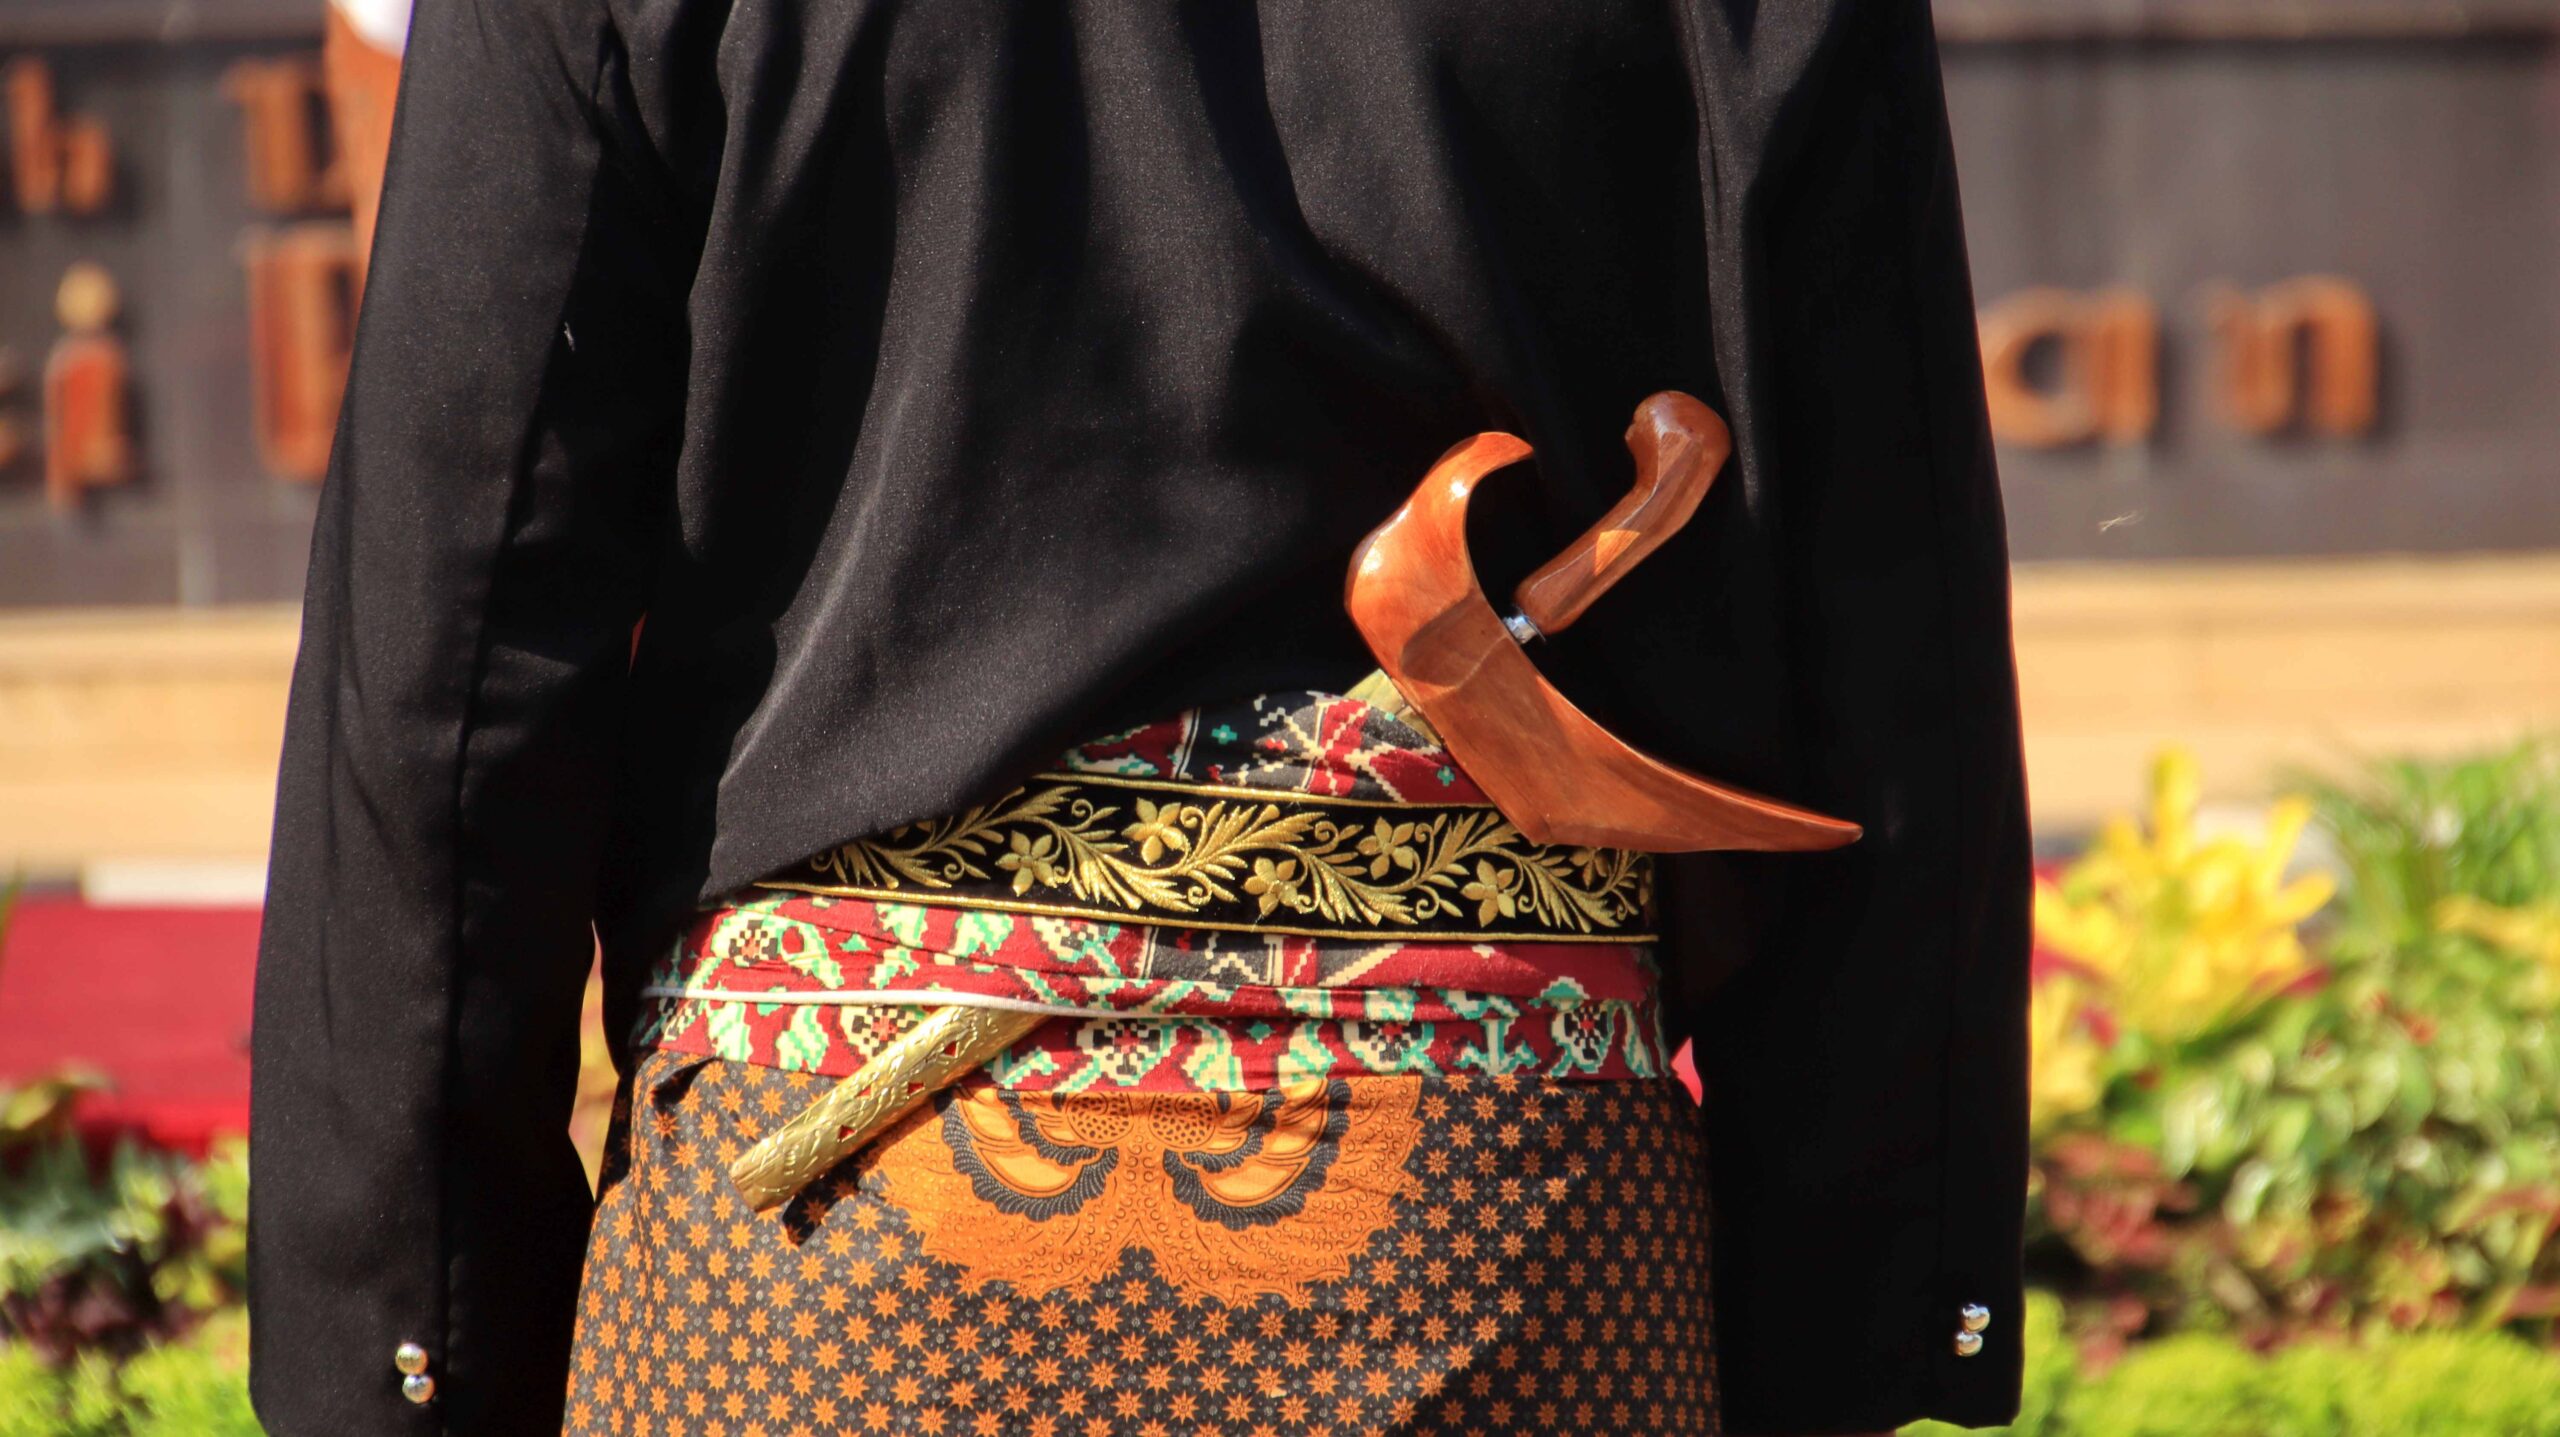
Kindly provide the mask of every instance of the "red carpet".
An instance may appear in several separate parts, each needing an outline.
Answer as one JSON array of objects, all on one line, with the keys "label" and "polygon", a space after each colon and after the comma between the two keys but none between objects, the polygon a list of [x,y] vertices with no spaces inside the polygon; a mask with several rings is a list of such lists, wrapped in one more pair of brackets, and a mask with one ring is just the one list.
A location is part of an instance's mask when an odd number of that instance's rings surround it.
[{"label": "red carpet", "polygon": [[84,1100],[79,1120],[92,1133],[129,1132],[183,1150],[200,1151],[213,1136],[246,1131],[249,1071],[247,1046],[259,912],[253,908],[98,908],[72,898],[30,898],[18,903],[0,947],[0,1083],[25,1081],[77,1064],[106,1073],[114,1089]]}]

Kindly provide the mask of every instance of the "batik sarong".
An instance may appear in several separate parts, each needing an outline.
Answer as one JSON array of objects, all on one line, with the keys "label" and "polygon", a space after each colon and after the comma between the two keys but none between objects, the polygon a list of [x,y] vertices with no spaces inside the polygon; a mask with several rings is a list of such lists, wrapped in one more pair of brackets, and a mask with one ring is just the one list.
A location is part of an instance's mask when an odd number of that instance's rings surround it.
[{"label": "batik sarong", "polygon": [[[848,845],[694,920],[653,974],[609,1148],[581,1303],[568,1432],[797,1434],[1711,1433],[1715,1424],[1703,1157],[1695,1108],[1669,1075],[1647,932],[1649,868],[1637,854],[1528,844],[1419,733],[1348,699],[1300,694],[1199,711],[1074,750],[1056,769],[969,813]],[[1041,1013],[1041,1026],[771,1214],[757,1216],[728,1184],[728,1164],[940,1003]]]}]

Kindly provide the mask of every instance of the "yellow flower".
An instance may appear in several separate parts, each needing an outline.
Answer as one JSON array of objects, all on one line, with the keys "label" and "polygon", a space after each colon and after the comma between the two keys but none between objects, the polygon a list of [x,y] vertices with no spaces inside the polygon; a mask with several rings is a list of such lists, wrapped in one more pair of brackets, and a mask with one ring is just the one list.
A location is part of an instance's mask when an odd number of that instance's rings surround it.
[{"label": "yellow flower", "polygon": [[2437,931],[2469,936],[2519,956],[2539,962],[2554,978],[2560,978],[2560,901],[2547,901],[2516,907],[2503,907],[2469,895],[2453,895],[2440,900],[2431,913]]},{"label": "yellow flower", "polygon": [[2104,987],[2103,1004],[2126,1027],[2164,1042],[2191,1038],[2244,1013],[2310,969],[2297,928],[2330,900],[2335,883],[2319,873],[2288,880],[2284,877],[2311,812],[2306,801],[2290,797],[2273,805],[2263,837],[2199,839],[2193,822],[2201,788],[2193,756],[2173,750],[2154,765],[2148,831],[2127,817],[2108,822],[2090,851],[2066,870],[2059,883],[2038,883],[2034,922],[2041,946],[2087,969]]},{"label": "yellow flower", "polygon": [[2031,1064],[2030,1129],[2040,1133],[2062,1119],[2096,1107],[2102,1092],[2101,1061],[2105,1050],[2089,1026],[2088,987],[2080,979],[2058,975],[2039,981],[2032,991],[2030,1009]]}]

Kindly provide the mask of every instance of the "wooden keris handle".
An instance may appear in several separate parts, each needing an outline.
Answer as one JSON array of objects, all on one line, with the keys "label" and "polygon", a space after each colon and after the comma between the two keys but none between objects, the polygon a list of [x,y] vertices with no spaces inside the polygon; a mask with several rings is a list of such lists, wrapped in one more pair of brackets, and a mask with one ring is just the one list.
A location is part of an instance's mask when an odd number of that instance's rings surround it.
[{"label": "wooden keris handle", "polygon": [[1574,623],[1599,596],[1689,520],[1731,451],[1731,434],[1721,418],[1695,397],[1668,391],[1651,396],[1640,406],[1624,438],[1636,462],[1637,479],[1631,492],[1562,553],[1524,579],[1513,593],[1516,608],[1543,633],[1554,634]]}]

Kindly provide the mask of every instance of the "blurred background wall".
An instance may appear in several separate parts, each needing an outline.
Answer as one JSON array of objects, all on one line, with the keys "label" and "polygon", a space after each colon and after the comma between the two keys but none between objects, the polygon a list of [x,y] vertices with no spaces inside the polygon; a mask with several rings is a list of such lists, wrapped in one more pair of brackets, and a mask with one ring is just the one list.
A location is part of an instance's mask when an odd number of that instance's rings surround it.
[{"label": "blurred background wall", "polygon": [[2131,799],[2143,754],[2170,739],[2197,751],[2211,792],[2260,793],[2278,762],[2329,763],[2372,752],[2441,752],[2512,739],[2560,706],[2560,265],[2560,8],[2544,3],[1946,0],[1937,7],[2015,556],[2019,650],[2039,829],[2074,827]]},{"label": "blurred background wall", "polygon": [[[2548,721],[2560,692],[2560,404],[2560,48],[2560,2],[1944,0],[1938,12],[2016,554],[2019,644],[2039,831],[2066,836],[2135,799],[2143,755],[2172,737],[2198,752],[2209,792],[2259,794],[2276,762],[2477,747]],[[343,126],[326,104],[320,0],[7,0],[0,15],[0,603],[0,863],[46,881],[93,871],[254,892],[305,545],[358,287]]]}]

